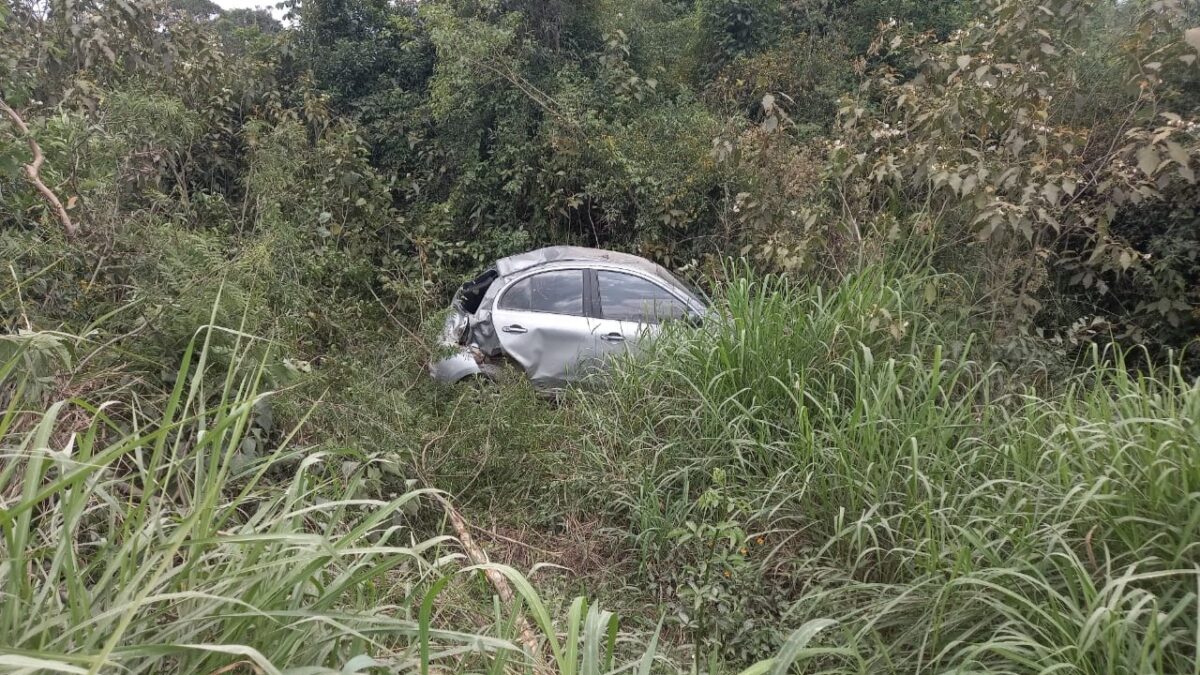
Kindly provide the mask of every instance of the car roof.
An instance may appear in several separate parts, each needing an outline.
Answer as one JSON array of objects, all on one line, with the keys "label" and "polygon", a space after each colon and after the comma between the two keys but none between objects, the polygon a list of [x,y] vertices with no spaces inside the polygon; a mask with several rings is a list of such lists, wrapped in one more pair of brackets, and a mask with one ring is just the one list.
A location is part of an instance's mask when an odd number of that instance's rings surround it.
[{"label": "car roof", "polygon": [[496,263],[496,269],[500,276],[506,277],[527,269],[551,263],[562,262],[596,262],[613,264],[635,269],[669,279],[670,277],[663,268],[644,258],[629,253],[574,246],[551,246],[499,259]]}]

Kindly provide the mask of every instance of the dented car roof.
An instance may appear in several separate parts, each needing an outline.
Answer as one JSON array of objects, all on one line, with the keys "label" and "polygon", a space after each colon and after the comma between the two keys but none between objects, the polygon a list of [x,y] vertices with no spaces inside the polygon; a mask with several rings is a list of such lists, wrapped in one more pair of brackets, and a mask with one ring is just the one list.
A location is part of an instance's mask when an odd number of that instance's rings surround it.
[{"label": "dented car roof", "polygon": [[606,262],[642,270],[670,280],[671,276],[662,267],[636,255],[620,252],[574,246],[551,246],[503,258],[496,261],[496,270],[502,278],[532,267],[553,262],[584,261]]}]

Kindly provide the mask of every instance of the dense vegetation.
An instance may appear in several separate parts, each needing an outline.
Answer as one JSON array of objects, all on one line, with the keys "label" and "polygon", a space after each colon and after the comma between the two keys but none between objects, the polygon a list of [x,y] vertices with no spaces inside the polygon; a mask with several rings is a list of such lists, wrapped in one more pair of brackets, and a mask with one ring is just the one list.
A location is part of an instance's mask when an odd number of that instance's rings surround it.
[{"label": "dense vegetation", "polygon": [[[1200,323],[1200,11],[1194,3],[1094,0],[427,0],[288,0],[283,23],[265,11],[225,11],[205,0],[0,0],[0,658],[2,671],[267,672],[981,672],[1186,673],[1200,670],[1200,387],[1196,364]],[[514,374],[490,386],[441,388],[425,378],[433,327],[454,286],[491,259],[552,242],[635,251],[685,273],[712,292],[717,310],[702,330],[676,330],[602,380],[549,403]]]}]

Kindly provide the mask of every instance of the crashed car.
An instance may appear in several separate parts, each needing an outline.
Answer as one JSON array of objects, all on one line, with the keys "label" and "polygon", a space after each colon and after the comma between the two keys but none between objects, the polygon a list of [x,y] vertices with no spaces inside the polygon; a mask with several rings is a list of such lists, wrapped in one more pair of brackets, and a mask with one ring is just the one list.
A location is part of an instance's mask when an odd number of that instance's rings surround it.
[{"label": "crashed car", "polygon": [[611,354],[625,352],[659,331],[663,321],[698,322],[709,309],[700,293],[661,266],[631,254],[572,246],[553,246],[503,258],[473,280],[466,282],[456,291],[441,339],[453,354],[430,365],[432,377],[446,383],[474,377],[492,378],[506,360],[523,370],[536,387],[559,387],[596,371]]}]

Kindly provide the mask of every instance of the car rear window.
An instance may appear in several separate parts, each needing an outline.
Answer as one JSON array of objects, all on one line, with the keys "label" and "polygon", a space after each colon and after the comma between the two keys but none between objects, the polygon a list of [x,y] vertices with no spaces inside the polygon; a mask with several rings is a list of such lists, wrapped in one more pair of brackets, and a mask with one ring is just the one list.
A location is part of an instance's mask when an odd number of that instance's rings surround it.
[{"label": "car rear window", "polygon": [[583,316],[583,270],[555,270],[534,275],[518,281],[505,291],[499,301],[499,309],[539,312]]}]

